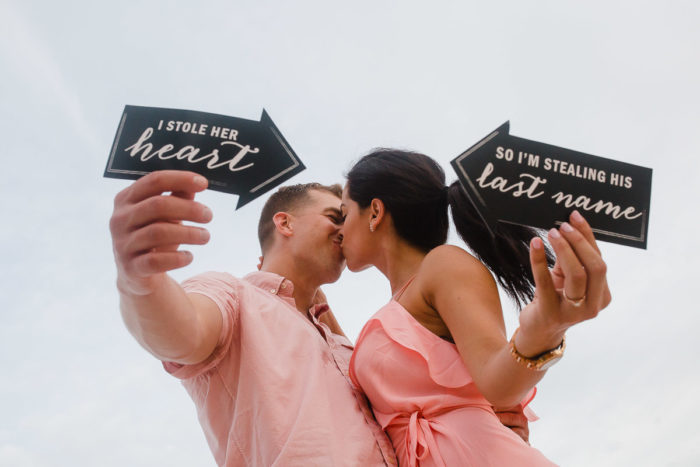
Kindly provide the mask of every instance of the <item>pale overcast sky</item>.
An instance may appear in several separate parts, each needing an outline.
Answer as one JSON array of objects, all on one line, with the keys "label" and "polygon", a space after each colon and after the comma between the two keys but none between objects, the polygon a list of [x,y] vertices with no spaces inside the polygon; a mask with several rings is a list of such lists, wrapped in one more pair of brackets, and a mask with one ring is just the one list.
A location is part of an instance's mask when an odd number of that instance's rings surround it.
[{"label": "pale overcast sky", "polygon": [[[508,119],[515,135],[654,169],[648,251],[602,243],[614,302],[595,320],[570,331],[566,357],[545,376],[532,406],[542,419],[531,426],[531,443],[563,466],[692,466],[700,464],[697,339],[699,329],[697,216],[700,125],[700,3],[692,1],[387,2],[383,1],[327,2],[164,2],[0,1],[0,134],[1,138],[0,205],[2,246],[0,333],[0,466],[214,466],[188,395],[127,333],[119,315],[108,223],[114,195],[129,182],[101,178],[123,107],[127,104],[188,109],[257,119],[264,107],[308,168],[291,181],[339,182],[354,160],[375,146],[395,146],[423,151],[439,160],[454,180],[449,161]],[[235,196],[209,191],[199,198],[214,210],[210,245],[194,249],[195,263],[173,274],[178,280],[211,269],[242,275],[254,269],[259,252],[254,228],[264,197],[234,213]],[[345,275],[325,290],[346,333],[354,340],[366,319],[389,299],[389,287],[375,270]],[[509,332],[515,328],[515,313],[506,302]]]}]

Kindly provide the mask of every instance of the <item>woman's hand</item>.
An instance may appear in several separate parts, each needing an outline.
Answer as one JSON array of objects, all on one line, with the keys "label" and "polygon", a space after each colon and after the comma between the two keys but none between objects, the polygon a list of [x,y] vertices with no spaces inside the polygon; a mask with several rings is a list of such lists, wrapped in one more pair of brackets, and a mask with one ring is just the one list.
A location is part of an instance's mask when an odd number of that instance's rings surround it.
[{"label": "woman's hand", "polygon": [[590,226],[578,212],[574,211],[570,217],[570,223],[563,223],[559,229],[549,230],[548,238],[557,258],[553,271],[548,270],[542,241],[538,238],[532,240],[530,255],[532,268],[536,287],[534,300],[523,309],[520,315],[520,331],[516,339],[515,345],[519,352],[526,356],[535,356],[558,346],[568,328],[580,322],[593,318],[610,303],[611,297],[606,278],[607,267],[598,248]]},{"label": "woman's hand", "polygon": [[323,304],[327,304],[327,298],[321,288],[319,287],[316,291],[312,299],[312,305]]}]

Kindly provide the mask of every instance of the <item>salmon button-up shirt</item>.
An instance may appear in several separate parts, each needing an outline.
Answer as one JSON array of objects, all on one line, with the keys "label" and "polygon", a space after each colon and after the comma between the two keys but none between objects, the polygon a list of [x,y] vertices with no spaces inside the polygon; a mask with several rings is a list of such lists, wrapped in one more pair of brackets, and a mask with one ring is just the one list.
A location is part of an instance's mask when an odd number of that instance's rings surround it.
[{"label": "salmon button-up shirt", "polygon": [[182,283],[186,292],[205,295],[217,304],[223,316],[222,331],[215,350],[208,359],[195,365],[184,365],[164,361],[165,370],[180,379],[195,403],[202,428],[217,463],[222,466],[371,466],[396,465],[395,455],[390,442],[373,417],[366,398],[353,384],[347,374],[353,346],[347,338],[331,333],[326,325],[318,321],[318,317],[328,309],[327,305],[313,306],[306,317],[296,309],[291,281],[270,272],[254,272],[240,280],[228,274],[211,272],[199,275]]}]

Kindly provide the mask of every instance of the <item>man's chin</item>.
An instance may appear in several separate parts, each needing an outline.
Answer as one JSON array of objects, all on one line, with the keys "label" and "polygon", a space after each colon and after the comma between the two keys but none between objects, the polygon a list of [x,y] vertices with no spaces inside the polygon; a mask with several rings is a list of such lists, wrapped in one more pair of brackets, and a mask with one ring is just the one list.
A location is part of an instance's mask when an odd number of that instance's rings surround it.
[{"label": "man's chin", "polygon": [[346,266],[346,264],[344,260],[343,259],[342,264],[339,265],[339,266],[333,273],[329,274],[324,283],[335,283],[340,277]]}]

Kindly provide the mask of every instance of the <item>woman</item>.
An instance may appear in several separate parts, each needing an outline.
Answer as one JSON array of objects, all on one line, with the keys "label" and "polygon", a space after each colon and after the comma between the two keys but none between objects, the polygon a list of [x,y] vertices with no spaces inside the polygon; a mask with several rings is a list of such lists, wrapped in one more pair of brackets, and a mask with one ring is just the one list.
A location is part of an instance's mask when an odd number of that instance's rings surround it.
[{"label": "woman", "polygon": [[[526,465],[552,465],[546,458],[498,421],[492,407],[525,406],[534,395],[534,387],[549,365],[562,356],[565,329],[576,323],[593,317],[610,302],[603,262],[589,226],[576,211],[559,229],[549,230],[548,238],[558,260],[550,274],[546,247],[533,229],[502,223],[493,239],[457,181],[446,188],[444,172],[435,161],[422,154],[395,150],[378,150],[362,158],[349,172],[343,194],[343,250],[350,270],[357,271],[375,265],[390,281],[393,298],[368,321],[358,338],[350,367],[351,378],[367,394],[377,419],[392,440],[401,466]],[[530,301],[520,312],[520,326],[508,343],[497,288],[490,270],[507,293],[520,304]],[[476,257],[455,246],[445,245],[448,228],[448,204],[458,231]]]}]

